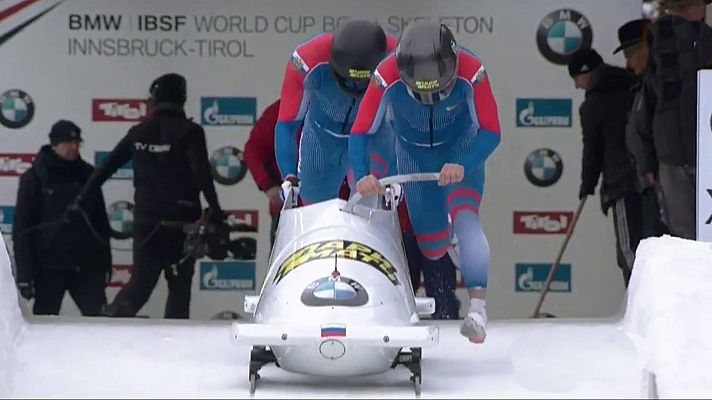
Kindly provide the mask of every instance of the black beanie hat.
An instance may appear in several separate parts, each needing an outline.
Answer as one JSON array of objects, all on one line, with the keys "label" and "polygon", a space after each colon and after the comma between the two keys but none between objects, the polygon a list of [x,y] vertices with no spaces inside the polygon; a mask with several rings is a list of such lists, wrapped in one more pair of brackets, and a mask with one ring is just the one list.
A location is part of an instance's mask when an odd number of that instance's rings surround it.
[{"label": "black beanie hat", "polygon": [[576,52],[572,55],[568,65],[568,69],[570,77],[574,77],[581,74],[590,72],[603,63],[603,60],[599,54],[593,49],[583,49]]},{"label": "black beanie hat", "polygon": [[152,82],[149,91],[154,105],[162,103],[168,103],[180,106],[185,104],[187,97],[186,79],[181,75],[174,73],[169,73],[159,77]]},{"label": "black beanie hat", "polygon": [[81,134],[81,129],[75,124],[71,121],[67,120],[59,120],[53,125],[49,134],[50,145],[54,146],[62,142],[74,140],[82,141]]}]

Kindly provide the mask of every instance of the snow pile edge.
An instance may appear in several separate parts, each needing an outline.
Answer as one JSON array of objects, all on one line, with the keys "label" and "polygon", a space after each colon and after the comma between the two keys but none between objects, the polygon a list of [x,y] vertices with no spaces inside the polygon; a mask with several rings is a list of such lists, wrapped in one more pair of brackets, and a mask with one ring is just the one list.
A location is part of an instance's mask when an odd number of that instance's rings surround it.
[{"label": "snow pile edge", "polygon": [[639,340],[644,350],[648,371],[654,375],[658,397],[663,398],[707,398],[712,391],[712,368],[708,367],[712,356],[712,289],[712,244],[664,236],[644,240],[638,248],[633,275],[628,290],[628,298],[624,324],[625,332]]},{"label": "snow pile edge", "polygon": [[0,234],[0,397],[8,396],[11,386],[12,375],[16,361],[14,343],[17,336],[24,323],[19,306],[17,294],[12,274],[10,258],[4,240]]}]

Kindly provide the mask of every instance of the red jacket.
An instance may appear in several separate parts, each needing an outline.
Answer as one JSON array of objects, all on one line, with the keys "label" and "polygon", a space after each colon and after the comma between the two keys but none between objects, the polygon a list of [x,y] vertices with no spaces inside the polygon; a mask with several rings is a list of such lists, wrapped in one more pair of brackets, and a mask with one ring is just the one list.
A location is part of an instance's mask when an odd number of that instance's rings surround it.
[{"label": "red jacket", "polygon": [[[249,139],[246,143],[244,153],[244,160],[258,187],[263,192],[275,186],[279,186],[281,183],[280,175],[276,160],[274,144],[275,133],[274,131],[279,112],[280,101],[278,100],[266,108],[253,127],[250,133]],[[281,208],[281,204],[277,203],[270,203],[270,215],[278,214]]]},{"label": "red jacket", "polygon": [[[280,101],[278,100],[265,109],[263,113],[256,122],[251,131],[243,154],[244,160],[258,187],[263,192],[272,187],[281,185],[281,180],[275,153],[275,127],[278,117],[280,105]],[[348,199],[350,193],[348,184],[346,178],[340,187],[339,197],[343,199]],[[280,212],[282,204],[278,203],[270,203],[270,214],[275,215]],[[297,143],[299,143],[301,129],[297,135]]]}]

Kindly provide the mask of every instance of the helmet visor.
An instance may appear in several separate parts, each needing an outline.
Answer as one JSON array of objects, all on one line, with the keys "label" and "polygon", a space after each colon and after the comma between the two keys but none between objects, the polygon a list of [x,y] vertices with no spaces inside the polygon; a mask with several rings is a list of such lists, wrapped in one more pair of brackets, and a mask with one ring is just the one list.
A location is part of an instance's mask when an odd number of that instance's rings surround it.
[{"label": "helmet visor", "polygon": [[[409,87],[411,86],[406,84],[409,94],[416,100],[425,105],[433,105],[447,98],[451,94],[457,80],[454,76],[446,85],[438,90],[418,90],[418,85],[416,80],[416,88]],[[420,87],[427,87],[427,83],[426,85],[420,85]]]}]

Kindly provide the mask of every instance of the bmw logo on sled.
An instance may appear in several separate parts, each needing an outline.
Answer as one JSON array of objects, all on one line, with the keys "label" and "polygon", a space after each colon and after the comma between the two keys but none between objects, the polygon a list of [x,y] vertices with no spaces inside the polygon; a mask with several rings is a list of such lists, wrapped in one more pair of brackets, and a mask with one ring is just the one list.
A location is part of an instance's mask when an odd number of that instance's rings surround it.
[{"label": "bmw logo on sled", "polygon": [[233,322],[231,335],[234,342],[252,346],[249,371],[251,392],[255,391],[260,369],[270,362],[287,371],[318,376],[340,377],[382,373],[401,364],[409,369],[416,393],[420,394],[422,347],[437,345],[439,338],[438,327],[419,325],[419,316],[433,314],[435,304],[432,298],[415,298],[404,252],[396,208],[399,199],[400,183],[438,179],[438,174],[414,174],[381,179],[387,190],[383,197],[362,199],[357,193],[348,202],[338,199],[296,208],[297,188],[285,184],[285,204],[282,210],[276,238],[269,263],[269,269],[259,296],[248,296],[245,300],[245,311],[254,315],[254,323]]}]

